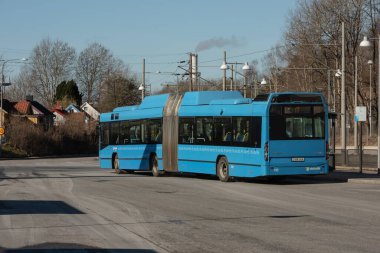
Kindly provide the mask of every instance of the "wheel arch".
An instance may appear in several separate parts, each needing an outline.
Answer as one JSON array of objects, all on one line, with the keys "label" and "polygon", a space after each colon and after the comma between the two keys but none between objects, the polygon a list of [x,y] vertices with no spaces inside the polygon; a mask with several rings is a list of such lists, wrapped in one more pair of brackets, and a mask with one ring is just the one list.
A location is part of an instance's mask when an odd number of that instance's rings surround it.
[{"label": "wheel arch", "polygon": [[152,165],[153,161],[153,158],[156,157],[157,157],[157,161],[158,159],[158,157],[156,152],[151,152],[149,156],[149,170],[152,170],[153,163]]},{"label": "wheel arch", "polygon": [[215,174],[217,174],[217,169],[218,163],[221,157],[222,158],[223,157],[227,159],[228,162],[228,160],[227,156],[223,154],[219,154],[216,159],[215,164]]},{"label": "wheel arch", "polygon": [[112,155],[112,169],[116,169],[114,167],[114,161],[116,156],[118,156],[117,152],[113,152]]}]

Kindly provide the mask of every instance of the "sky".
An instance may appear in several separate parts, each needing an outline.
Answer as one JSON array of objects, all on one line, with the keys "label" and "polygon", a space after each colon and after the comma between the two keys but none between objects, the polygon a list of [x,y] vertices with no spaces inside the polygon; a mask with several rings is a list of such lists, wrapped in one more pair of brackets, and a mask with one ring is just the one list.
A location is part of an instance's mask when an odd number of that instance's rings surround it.
[{"label": "sky", "polygon": [[[171,73],[185,73],[178,66],[178,62],[189,58],[188,53],[198,53],[199,71],[204,79],[222,78],[222,72],[219,68],[223,60],[223,51],[227,52],[227,62],[250,62],[254,60],[260,61],[264,54],[258,52],[270,49],[280,42],[286,27],[289,11],[295,7],[297,0],[235,0],[231,1],[221,0],[148,0],[0,0],[1,31],[0,46],[0,56],[4,59],[27,58],[35,46],[43,39],[62,40],[76,49],[77,54],[94,42],[100,43],[111,51],[115,57],[119,58],[135,73],[140,76],[142,71],[142,59],[145,58],[146,82],[151,84],[153,90],[159,89],[162,83],[174,83],[176,78]],[[10,64],[12,79],[19,72],[20,64]],[[168,73],[156,74],[157,71]]]}]

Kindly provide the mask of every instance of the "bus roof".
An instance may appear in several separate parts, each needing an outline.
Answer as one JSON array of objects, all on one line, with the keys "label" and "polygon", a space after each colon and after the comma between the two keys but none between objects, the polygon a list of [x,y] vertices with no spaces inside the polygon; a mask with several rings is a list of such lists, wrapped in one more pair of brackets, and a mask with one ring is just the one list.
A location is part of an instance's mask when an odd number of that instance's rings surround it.
[{"label": "bus roof", "polygon": [[206,105],[213,104],[232,104],[249,103],[251,99],[244,99],[240,92],[236,91],[202,91],[198,92],[185,92],[181,105],[182,106]]},{"label": "bus roof", "polygon": [[319,103],[323,103],[324,101],[323,96],[321,93],[301,92],[279,92],[277,93],[261,94],[257,96],[254,100],[254,102],[258,102],[277,103],[289,103],[300,102]]},{"label": "bus roof", "polygon": [[112,112],[102,113],[100,117],[100,122],[104,122],[116,120],[131,120],[147,118],[157,118],[162,117],[163,108],[164,108],[167,100],[170,94],[161,94],[163,95],[147,96],[140,105],[129,106],[119,107],[115,108]]},{"label": "bus roof", "polygon": [[[202,111],[211,110],[208,108],[214,108],[219,113],[222,107],[227,109],[224,111],[232,113],[241,110],[234,106],[239,105],[246,110],[251,103],[254,107],[253,111],[259,114],[263,114],[270,103],[295,103],[299,102],[320,103],[324,103],[323,95],[320,93],[298,92],[284,92],[264,94],[258,96],[257,99],[244,98],[239,91],[199,91],[195,92],[186,92],[183,97],[181,104],[180,114],[189,114],[194,111],[191,107],[196,106],[209,105],[203,108],[199,108],[199,113],[203,113]],[[100,118],[101,122],[115,120],[140,119],[147,118],[162,117],[162,113],[170,94],[160,94],[162,95],[147,96],[140,105],[117,107],[112,112],[102,113]],[[208,113],[213,114],[212,110]],[[189,107],[188,110],[184,108]]]}]

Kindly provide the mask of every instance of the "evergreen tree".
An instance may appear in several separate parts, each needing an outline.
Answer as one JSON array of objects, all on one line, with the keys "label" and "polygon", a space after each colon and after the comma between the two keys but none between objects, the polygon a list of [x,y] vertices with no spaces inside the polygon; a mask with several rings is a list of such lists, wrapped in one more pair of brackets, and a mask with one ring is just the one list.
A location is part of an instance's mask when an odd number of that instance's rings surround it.
[{"label": "evergreen tree", "polygon": [[55,99],[56,101],[60,101],[63,107],[65,107],[70,104],[73,103],[77,105],[80,105],[82,101],[82,96],[83,96],[79,91],[78,87],[75,81],[73,80],[69,80],[71,81],[63,81],[57,86],[56,91]]}]

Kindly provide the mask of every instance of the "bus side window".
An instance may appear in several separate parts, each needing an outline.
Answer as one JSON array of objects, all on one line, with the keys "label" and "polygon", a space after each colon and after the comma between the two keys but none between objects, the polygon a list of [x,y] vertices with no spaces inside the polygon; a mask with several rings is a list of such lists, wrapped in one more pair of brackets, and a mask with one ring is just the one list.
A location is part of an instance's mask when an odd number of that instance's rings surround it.
[{"label": "bus side window", "polygon": [[248,117],[233,117],[233,140],[236,145],[248,146],[250,141],[249,139],[250,125],[250,118]]},{"label": "bus side window", "polygon": [[148,143],[148,134],[147,127],[148,129],[148,124],[146,120],[144,120],[139,122],[140,128],[141,132],[140,130],[140,135],[141,143]]},{"label": "bus side window", "polygon": [[196,120],[196,135],[195,142],[201,144],[203,144],[212,143],[213,139],[213,119],[210,117],[197,117]]},{"label": "bus side window", "polygon": [[129,134],[129,122],[125,121],[121,121],[123,122],[120,122],[120,144],[128,144],[130,143]]},{"label": "bus side window", "polygon": [[194,143],[195,137],[195,131],[194,118],[180,118],[179,123],[179,138],[178,143],[181,144],[190,144]]},{"label": "bus side window", "polygon": [[119,127],[120,123],[118,122],[111,122],[110,127],[111,132],[110,135],[110,144],[113,145],[117,145],[121,144],[120,142],[119,135],[119,131],[120,131]]},{"label": "bus side window", "polygon": [[109,145],[109,123],[102,123],[101,126],[101,148],[103,148]]},{"label": "bus side window", "polygon": [[130,132],[130,143],[133,144],[140,144],[141,142],[141,135],[140,122],[131,122],[130,127],[129,134]]},{"label": "bus side window", "polygon": [[161,120],[157,119],[147,121],[149,122],[149,127],[148,132],[149,130],[148,138],[148,142],[151,143],[155,144],[155,143],[159,144],[162,143],[162,133],[161,124]]},{"label": "bus side window", "polygon": [[214,121],[215,142],[216,143],[222,145],[231,145],[232,140],[233,138],[231,117],[216,117],[215,116]]},{"label": "bus side window", "polygon": [[261,147],[261,143],[262,127],[262,117],[258,117],[254,116],[256,117],[252,117],[251,132],[250,130],[252,136],[251,139],[252,147],[259,148]]}]

